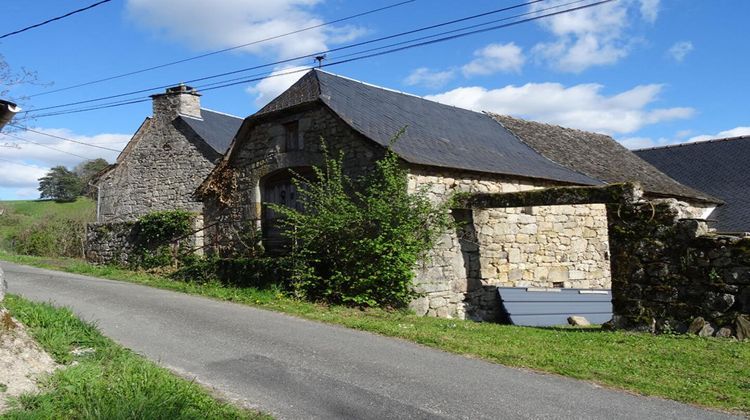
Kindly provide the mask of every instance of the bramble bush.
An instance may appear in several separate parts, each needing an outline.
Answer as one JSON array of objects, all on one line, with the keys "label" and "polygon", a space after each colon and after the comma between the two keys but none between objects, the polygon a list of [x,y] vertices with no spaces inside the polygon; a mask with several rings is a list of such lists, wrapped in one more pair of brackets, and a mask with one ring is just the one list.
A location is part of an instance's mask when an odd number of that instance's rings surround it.
[{"label": "bramble bush", "polygon": [[452,222],[447,207],[431,204],[424,191],[408,192],[407,172],[400,164],[398,156],[389,148],[368,174],[355,180],[345,175],[342,170],[343,152],[332,158],[323,142],[324,164],[313,168],[314,175],[310,180],[296,174],[293,179],[303,211],[280,205],[270,205],[281,216],[280,224],[291,243],[292,288],[300,295],[311,300],[321,300],[330,303],[369,307],[404,308],[417,294],[413,289],[414,269],[436,242],[438,236],[449,228]]},{"label": "bramble bush", "polygon": [[83,254],[87,216],[82,216],[78,218],[67,218],[53,217],[35,222],[12,235],[10,239],[11,249],[14,253],[29,255],[51,257],[66,257],[81,258]]},{"label": "bramble bush", "polygon": [[130,265],[135,268],[151,269],[175,265],[182,256],[191,254],[190,250],[184,249],[184,241],[179,240],[190,233],[194,213],[182,210],[167,210],[149,213],[139,218],[134,228],[137,240],[135,255],[131,257]]}]

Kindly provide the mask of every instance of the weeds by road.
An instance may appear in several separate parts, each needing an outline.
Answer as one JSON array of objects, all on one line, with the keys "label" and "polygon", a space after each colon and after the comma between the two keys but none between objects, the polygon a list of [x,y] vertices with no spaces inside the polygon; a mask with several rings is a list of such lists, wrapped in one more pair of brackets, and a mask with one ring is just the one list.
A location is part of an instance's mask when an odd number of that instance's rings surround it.
[{"label": "weeds by road", "polygon": [[2,418],[15,419],[46,418],[113,419],[137,418],[144,419],[267,419],[271,417],[237,408],[227,403],[218,401],[198,385],[181,378],[122,347],[102,335],[93,325],[83,322],[66,309],[56,308],[47,304],[34,303],[10,294],[3,303],[38,342],[57,362],[68,366],[58,370],[41,385],[39,394],[21,396],[18,401],[18,407],[4,414]]},{"label": "weeds by road", "polygon": [[466,321],[418,317],[407,312],[376,310],[362,310],[338,306],[325,306],[293,299],[278,291],[229,287],[213,283],[198,285],[105,266],[94,266],[75,259],[49,259],[1,254],[0,259],[13,262],[87,275],[125,281],[264,308],[305,318],[404,339],[432,347],[509,366],[528,368],[573,377],[652,396],[657,396],[713,408],[738,411],[750,416],[750,343],[723,339],[708,339],[684,335],[663,335],[566,328],[532,328]]}]

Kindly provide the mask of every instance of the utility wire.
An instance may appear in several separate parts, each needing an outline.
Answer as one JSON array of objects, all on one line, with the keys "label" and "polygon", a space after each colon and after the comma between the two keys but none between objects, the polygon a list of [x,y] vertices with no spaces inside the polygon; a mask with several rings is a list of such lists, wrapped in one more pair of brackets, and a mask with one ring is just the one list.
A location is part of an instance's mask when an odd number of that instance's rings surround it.
[{"label": "utility wire", "polygon": [[[312,58],[317,56],[336,52],[395,38],[454,24],[531,5],[546,0],[532,0],[510,6],[501,8],[478,14],[432,25],[356,43],[286,59],[208,76],[201,77],[181,82],[186,84],[198,82],[263,68],[275,66],[292,62],[307,58]],[[86,100],[79,101],[33,109],[29,109],[26,113],[31,113],[40,111],[94,102],[122,97],[164,89],[175,85],[177,83],[172,83],[164,85],[156,86],[145,89],[127,92]]]},{"label": "utility wire", "polygon": [[70,152],[40,143],[7,133],[4,133],[4,135],[19,140],[40,146],[48,149],[67,154],[88,160],[91,160],[92,158],[87,157]]},{"label": "utility wire", "polygon": [[18,165],[36,169],[44,169],[44,167],[40,167],[31,165],[24,163],[18,162],[8,159],[0,158],[0,161],[2,161],[16,165]]},{"label": "utility wire", "polygon": [[178,60],[111,76],[104,78],[69,86],[35,94],[29,96],[29,98],[70,90],[76,88],[87,86],[142,73],[175,65],[211,56],[230,51],[262,43],[326,26],[394,8],[410,3],[416,2],[418,0],[407,0],[341,18],[289,32],[277,35],[222,49]]},{"label": "utility wire", "polygon": [[100,5],[112,1],[110,0],[103,0],[83,8],[75,10],[60,16],[46,20],[46,21],[29,26],[0,36],[0,40],[1,39],[24,32],[29,30],[35,28],[48,24],[55,21],[63,19],[70,16],[93,8]]},{"label": "utility wire", "polygon": [[[543,12],[585,2],[591,0],[576,0],[570,2],[532,11],[486,22],[472,25],[453,30],[438,33],[382,46],[358,51],[334,57],[340,59],[386,49],[419,41],[436,38],[442,36],[467,30],[485,26],[525,16],[542,13]],[[225,79],[220,81],[194,86],[197,91],[202,91],[209,87],[219,85],[224,83],[247,79],[249,77],[256,77],[268,74],[265,72],[252,75],[248,75],[230,79]]]},{"label": "utility wire", "polygon": [[[504,28],[544,18],[584,9],[618,0],[603,0],[598,2],[560,11],[521,20],[505,24],[463,33],[410,45],[400,47],[380,52],[319,65],[318,67],[327,67],[379,56],[414,48],[433,44],[464,37],[475,34]],[[203,89],[203,91],[207,91],[261,80],[266,78],[290,74],[313,69],[316,67],[310,67],[308,68],[295,70],[288,73],[280,74],[275,74],[260,78],[243,80]]]},{"label": "utility wire", "polygon": [[110,151],[120,152],[120,150],[90,143],[83,142],[59,136],[51,134],[14,124],[8,124],[8,125],[25,131],[34,133],[66,141],[79,144],[97,148]]},{"label": "utility wire", "polygon": [[[592,7],[611,2],[617,0],[604,0],[598,2],[524,19],[517,21],[453,35],[409,45],[392,48],[388,50],[323,64],[318,67],[328,67],[388,54],[414,48],[447,41],[475,34],[504,28],[549,17],[563,14]],[[308,71],[316,67],[307,67],[290,71],[249,78],[202,88],[202,92],[236,85],[249,83],[274,77],[278,77]],[[47,114],[35,115],[32,118],[39,118],[94,110],[115,107],[148,101],[148,98],[135,100],[123,101],[111,103],[104,106],[96,106],[71,110],[64,110]],[[513,18],[529,14],[527,13],[510,17]],[[578,3],[584,0],[580,0],[572,3]],[[386,47],[375,48],[381,49]],[[507,18],[501,20],[507,20]]]}]

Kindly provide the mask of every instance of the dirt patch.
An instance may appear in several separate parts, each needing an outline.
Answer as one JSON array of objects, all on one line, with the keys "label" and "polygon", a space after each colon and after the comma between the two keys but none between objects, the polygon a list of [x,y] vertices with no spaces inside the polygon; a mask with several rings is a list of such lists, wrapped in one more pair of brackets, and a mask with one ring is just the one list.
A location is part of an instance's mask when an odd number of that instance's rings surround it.
[{"label": "dirt patch", "polygon": [[0,413],[6,409],[8,397],[14,397],[29,392],[37,391],[37,380],[44,375],[51,373],[59,367],[47,353],[28,335],[23,326],[13,319],[5,309],[0,309]]}]

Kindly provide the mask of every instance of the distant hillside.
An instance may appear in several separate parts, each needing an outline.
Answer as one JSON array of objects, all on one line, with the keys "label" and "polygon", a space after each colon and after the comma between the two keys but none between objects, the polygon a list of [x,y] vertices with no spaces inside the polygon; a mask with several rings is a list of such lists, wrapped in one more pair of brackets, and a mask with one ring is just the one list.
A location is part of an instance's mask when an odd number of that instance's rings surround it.
[{"label": "distant hillside", "polygon": [[[37,242],[52,237],[66,235],[72,233],[63,227],[81,226],[96,219],[96,204],[93,200],[81,197],[76,202],[60,203],[49,200],[34,200],[0,201],[0,249],[8,251],[14,251],[12,238],[17,235],[28,237],[28,241]],[[43,254],[46,252],[30,252],[27,249],[27,253]],[[38,249],[40,244],[33,243]]]}]

